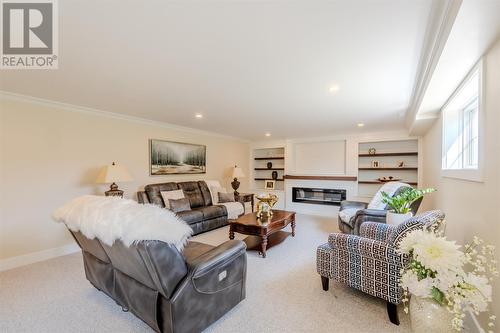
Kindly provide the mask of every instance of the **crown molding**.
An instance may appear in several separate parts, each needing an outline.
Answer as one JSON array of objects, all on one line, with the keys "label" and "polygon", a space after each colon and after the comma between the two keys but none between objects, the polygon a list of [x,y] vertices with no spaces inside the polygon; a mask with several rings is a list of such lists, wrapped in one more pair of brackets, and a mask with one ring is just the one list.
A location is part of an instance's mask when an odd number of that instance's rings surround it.
[{"label": "crown molding", "polygon": [[447,41],[458,13],[462,4],[463,0],[446,0],[442,1],[435,1],[430,12],[434,13],[427,28],[423,51],[421,55],[416,78],[409,107],[406,113],[406,126],[411,132],[417,117],[418,110],[421,104]]},{"label": "crown molding", "polygon": [[188,133],[234,140],[244,143],[250,143],[250,140],[242,139],[244,138],[235,137],[214,132],[196,129],[168,123],[139,117],[121,114],[77,105],[39,98],[31,96],[14,93],[6,91],[0,90],[0,99],[16,101],[34,104],[57,109],[64,111],[75,112],[99,116],[137,123],[180,131]]},{"label": "crown molding", "polygon": [[293,138],[285,140],[285,142],[290,144],[305,143],[309,143],[331,141],[354,141],[358,142],[378,140],[384,141],[385,140],[394,140],[413,139],[413,137],[409,136],[408,130],[401,130],[385,131],[371,132],[359,133],[343,134],[326,136],[310,137],[305,137]]}]

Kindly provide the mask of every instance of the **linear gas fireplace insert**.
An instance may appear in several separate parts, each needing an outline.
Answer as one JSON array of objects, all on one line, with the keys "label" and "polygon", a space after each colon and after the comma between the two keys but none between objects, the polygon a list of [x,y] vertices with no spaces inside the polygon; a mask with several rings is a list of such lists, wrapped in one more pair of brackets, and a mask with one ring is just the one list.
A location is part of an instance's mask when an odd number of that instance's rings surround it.
[{"label": "linear gas fireplace insert", "polygon": [[346,190],[338,189],[311,188],[294,187],[292,189],[292,201],[297,202],[314,204],[335,205],[340,205],[340,201],[346,200]]}]

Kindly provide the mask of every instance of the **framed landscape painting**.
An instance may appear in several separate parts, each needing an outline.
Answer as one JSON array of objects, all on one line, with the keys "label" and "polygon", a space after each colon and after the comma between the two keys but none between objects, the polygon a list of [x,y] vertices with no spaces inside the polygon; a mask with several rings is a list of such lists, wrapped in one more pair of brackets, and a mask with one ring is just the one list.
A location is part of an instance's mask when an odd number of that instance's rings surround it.
[{"label": "framed landscape painting", "polygon": [[168,141],[152,139],[150,141],[150,175],[157,175],[180,174],[198,174],[206,172],[206,146],[204,145],[192,144]]}]

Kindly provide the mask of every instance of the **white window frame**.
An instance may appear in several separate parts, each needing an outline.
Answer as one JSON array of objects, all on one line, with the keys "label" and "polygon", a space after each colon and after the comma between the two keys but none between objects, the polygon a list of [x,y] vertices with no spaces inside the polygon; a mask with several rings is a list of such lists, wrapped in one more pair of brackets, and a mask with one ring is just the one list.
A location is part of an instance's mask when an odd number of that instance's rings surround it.
[{"label": "white window frame", "polygon": [[[445,177],[477,182],[483,182],[483,171],[485,163],[484,148],[484,132],[485,128],[484,123],[484,108],[483,89],[484,85],[483,64],[482,58],[469,72],[441,109],[442,133],[442,151],[441,172],[441,176]],[[446,150],[445,145],[445,126],[446,128],[444,112],[447,106],[448,106],[476,72],[478,73],[479,89],[477,102],[478,106],[478,163],[477,167],[466,167],[458,169],[448,169],[444,168],[443,161],[445,157]]]}]

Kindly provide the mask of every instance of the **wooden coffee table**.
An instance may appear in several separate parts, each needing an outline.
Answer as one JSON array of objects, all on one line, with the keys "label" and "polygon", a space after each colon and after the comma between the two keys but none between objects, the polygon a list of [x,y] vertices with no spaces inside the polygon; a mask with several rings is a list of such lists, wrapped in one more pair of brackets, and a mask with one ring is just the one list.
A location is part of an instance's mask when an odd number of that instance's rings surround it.
[{"label": "wooden coffee table", "polygon": [[[256,213],[252,213],[244,215],[230,222],[229,238],[234,240],[234,233],[237,232],[242,234],[249,235],[244,241],[246,244],[248,250],[258,250],[264,259],[265,258],[267,249],[284,241],[290,234],[294,237],[295,235],[295,212],[279,210],[273,210],[273,216],[269,219],[263,219],[257,218]],[[291,224],[292,233],[283,231],[282,230],[289,224]]]}]

